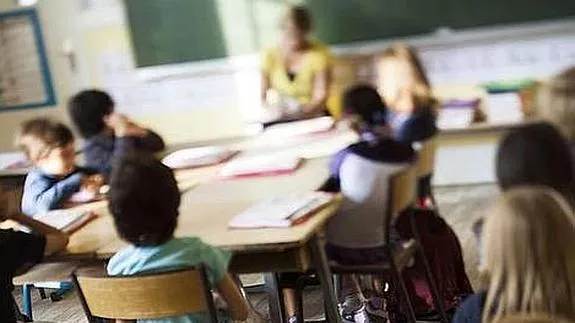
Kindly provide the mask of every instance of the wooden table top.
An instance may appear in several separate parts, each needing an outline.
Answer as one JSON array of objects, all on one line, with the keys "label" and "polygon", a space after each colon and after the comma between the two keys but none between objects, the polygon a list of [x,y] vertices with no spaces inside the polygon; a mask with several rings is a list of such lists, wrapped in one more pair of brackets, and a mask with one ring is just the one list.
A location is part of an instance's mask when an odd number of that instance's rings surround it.
[{"label": "wooden table top", "polygon": [[[184,186],[195,186],[183,193],[178,226],[176,236],[195,236],[210,244],[234,251],[265,250],[292,247],[304,243],[333,215],[339,206],[339,199],[315,215],[303,224],[289,228],[259,229],[228,229],[228,223],[233,217],[242,211],[265,198],[312,191],[321,186],[328,176],[328,156],[355,140],[355,136],[347,132],[336,131],[331,133],[315,135],[307,138],[297,138],[287,139],[258,137],[242,143],[234,143],[230,146],[244,149],[240,157],[276,154],[283,156],[307,156],[316,158],[306,159],[296,172],[286,175],[224,180],[216,177],[222,165],[186,170],[175,171],[178,182]],[[80,256],[95,256],[106,259],[126,245],[117,235],[105,201],[81,206],[92,210],[101,215],[71,236],[67,252],[55,257],[60,258]]]},{"label": "wooden table top", "polygon": [[[230,229],[227,224],[235,215],[264,198],[294,193],[312,191],[319,187],[327,177],[327,159],[306,160],[295,174],[260,178],[225,180],[216,180],[201,184],[192,190],[183,194],[176,237],[193,236],[213,245],[235,251],[255,249],[273,249],[288,247],[302,244],[332,216],[339,206],[339,198],[333,204],[319,212],[303,224],[289,228],[257,229]],[[109,213],[105,201],[88,207],[96,212],[101,216],[72,235],[66,254],[71,257],[75,255],[96,255],[101,258],[108,258],[127,244],[118,237],[113,225],[113,220]]]}]

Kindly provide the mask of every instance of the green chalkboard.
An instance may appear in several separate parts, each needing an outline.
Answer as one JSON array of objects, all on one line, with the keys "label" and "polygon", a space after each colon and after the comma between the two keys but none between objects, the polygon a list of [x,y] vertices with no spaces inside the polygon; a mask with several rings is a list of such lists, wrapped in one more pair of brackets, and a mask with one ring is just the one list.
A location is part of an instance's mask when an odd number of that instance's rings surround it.
[{"label": "green chalkboard", "polygon": [[[286,4],[286,0],[124,0],[137,63],[139,67],[219,58],[258,51],[262,46],[269,45],[276,39],[279,20]],[[297,1],[288,2],[305,4],[314,16],[315,36],[322,41],[332,44],[337,44],[429,33],[440,27],[449,27],[456,30],[464,28],[575,17],[575,0],[317,0]]]}]

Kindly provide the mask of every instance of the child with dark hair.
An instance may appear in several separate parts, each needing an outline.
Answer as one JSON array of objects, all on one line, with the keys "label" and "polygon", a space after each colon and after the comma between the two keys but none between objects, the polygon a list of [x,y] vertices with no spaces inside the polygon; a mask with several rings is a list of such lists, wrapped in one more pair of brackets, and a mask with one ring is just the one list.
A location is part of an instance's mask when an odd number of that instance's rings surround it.
[{"label": "child with dark hair", "polygon": [[[517,127],[504,137],[499,146],[496,159],[496,172],[498,184],[503,191],[522,186],[544,186],[555,190],[563,195],[570,204],[575,205],[575,173],[572,167],[573,163],[568,142],[562,135],[558,129],[548,122],[539,122]],[[483,254],[482,242],[484,218],[474,222],[473,231],[478,242],[480,257],[480,267],[483,267],[485,258]]]},{"label": "child with dark hair", "polygon": [[363,139],[368,140],[374,139],[379,136],[390,134],[390,130],[386,123],[386,117],[387,111],[381,98],[376,89],[369,85],[360,84],[353,87],[348,90],[343,97],[343,118],[350,124],[351,128],[359,134]]},{"label": "child with dark hair", "polygon": [[[367,85],[359,85],[351,88],[344,94],[344,118],[350,121],[353,129],[361,136],[361,140],[338,152],[332,159],[329,166],[329,178],[320,189],[324,191],[341,192],[343,199],[340,211],[327,223],[326,238],[326,253],[330,259],[345,265],[369,265],[387,260],[382,248],[388,241],[384,241],[383,230],[386,202],[389,195],[388,182],[392,175],[415,161],[416,155],[410,143],[396,139],[386,124],[386,111],[377,90]],[[423,216],[415,216],[420,235],[427,245],[423,248],[431,261],[441,260],[441,263],[431,262],[433,269],[445,275],[439,285],[446,308],[452,308],[457,305],[454,300],[461,294],[467,294],[472,291],[464,269],[460,245],[454,233],[445,222],[432,211],[427,211]],[[370,316],[386,317],[395,314],[393,304],[389,304],[387,314],[382,297],[373,297],[366,302],[352,277],[347,276],[342,280],[342,317],[349,321],[363,317],[366,311]],[[408,279],[412,302],[420,314],[430,310],[430,306],[426,301],[431,299],[429,287],[421,282],[423,271],[421,267],[411,269]],[[294,294],[292,288],[298,275],[282,275],[281,283],[285,286],[284,293],[288,315],[294,315],[295,311]],[[400,244],[400,237],[412,238],[412,232],[406,228],[406,217],[400,217],[391,229],[391,244]],[[293,317],[290,322],[298,322]]]},{"label": "child with dark hair", "polygon": [[22,125],[17,140],[17,144],[34,166],[34,169],[29,172],[25,181],[22,200],[22,212],[30,217],[38,213],[61,207],[76,193],[80,191],[85,191],[90,194],[97,195],[104,179],[95,170],[76,166],[75,158],[74,138],[69,128],[63,124],[46,118],[37,118],[26,121]]},{"label": "child with dark hair", "polygon": [[16,273],[27,265],[31,265],[40,262],[45,255],[49,255],[64,249],[68,242],[68,235],[42,223],[22,215],[18,212],[17,199],[15,195],[8,192],[3,192],[0,187],[0,222],[9,219],[27,227],[32,230],[32,233],[27,233],[11,230],[0,230],[0,273],[0,322],[12,323],[16,322],[16,316],[17,308],[13,298],[12,291],[13,289],[12,280]]},{"label": "child with dark hair", "polygon": [[68,107],[69,114],[81,136],[85,139],[84,153],[86,166],[97,169],[107,177],[111,172],[111,166],[114,158],[126,152],[133,150],[140,150],[153,153],[163,150],[165,145],[161,137],[151,130],[141,127],[125,116],[114,111],[115,104],[112,98],[105,92],[97,90],[86,90],[78,93],[69,100]]},{"label": "child with dark hair", "polygon": [[[230,253],[203,243],[199,238],[191,237],[177,238],[173,236],[179,214],[180,194],[176,181],[170,169],[148,154],[128,153],[117,160],[110,179],[109,208],[113,216],[116,229],[121,237],[132,245],[118,252],[110,260],[107,268],[109,275],[130,275],[168,271],[202,264],[207,268],[208,278],[213,287],[219,292],[228,305],[227,313],[221,313],[223,319],[227,320],[227,314],[234,320],[245,320],[248,314],[247,304],[227,270],[231,256]],[[164,318],[153,322],[206,322],[206,316],[197,313],[181,317]]]},{"label": "child with dark hair", "polygon": [[554,126],[545,122],[539,122],[519,127],[506,135],[500,144],[497,154],[496,171],[498,183],[502,190],[507,190],[513,187],[527,185],[547,186],[565,195],[571,202],[575,194],[575,172],[572,167],[573,163],[568,142]]}]

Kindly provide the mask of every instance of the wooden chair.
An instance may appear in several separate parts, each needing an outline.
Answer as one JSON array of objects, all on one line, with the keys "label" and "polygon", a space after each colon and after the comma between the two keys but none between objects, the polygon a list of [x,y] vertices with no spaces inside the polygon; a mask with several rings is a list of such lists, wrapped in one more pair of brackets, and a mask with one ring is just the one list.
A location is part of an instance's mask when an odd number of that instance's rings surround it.
[{"label": "wooden chair", "polygon": [[[331,269],[333,274],[358,274],[384,276],[391,276],[391,282],[402,297],[405,306],[408,312],[407,317],[409,322],[416,322],[415,313],[402,274],[403,270],[408,267],[414,258],[422,261],[426,270],[426,277],[431,290],[436,308],[443,322],[449,322],[443,306],[443,301],[439,294],[427,260],[417,239],[406,241],[399,246],[391,247],[390,230],[396,219],[402,214],[409,211],[415,204],[417,198],[416,194],[417,188],[417,166],[409,166],[397,173],[389,179],[389,192],[388,203],[383,225],[386,244],[384,248],[388,261],[369,265],[358,265],[350,266],[331,263]],[[299,305],[302,304],[303,285],[298,284],[296,291]],[[303,322],[303,312],[301,306],[298,306],[298,322]]]},{"label": "wooden chair", "polygon": [[208,314],[211,322],[217,323],[217,314],[204,266],[162,273],[130,276],[107,276],[103,270],[79,270],[73,273],[73,280],[78,290],[82,305],[89,321],[96,322],[96,318],[124,320],[151,319],[164,317],[179,316],[194,313],[203,312]]},{"label": "wooden chair", "polygon": [[437,207],[433,192],[431,185],[431,179],[435,166],[435,158],[437,147],[437,140],[435,136],[423,141],[419,142],[414,145],[418,153],[418,156],[416,164],[418,183],[418,197],[421,204],[425,205],[425,200],[429,198],[434,206],[432,207]]}]

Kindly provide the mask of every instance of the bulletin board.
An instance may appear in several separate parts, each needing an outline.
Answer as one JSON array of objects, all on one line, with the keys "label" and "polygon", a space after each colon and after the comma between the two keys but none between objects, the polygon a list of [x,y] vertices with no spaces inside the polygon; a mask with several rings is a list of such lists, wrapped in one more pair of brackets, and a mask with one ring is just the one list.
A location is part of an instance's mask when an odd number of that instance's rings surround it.
[{"label": "bulletin board", "polygon": [[39,19],[35,9],[24,9],[0,13],[0,112],[5,111],[50,106],[54,106],[56,102],[52,81]]}]

